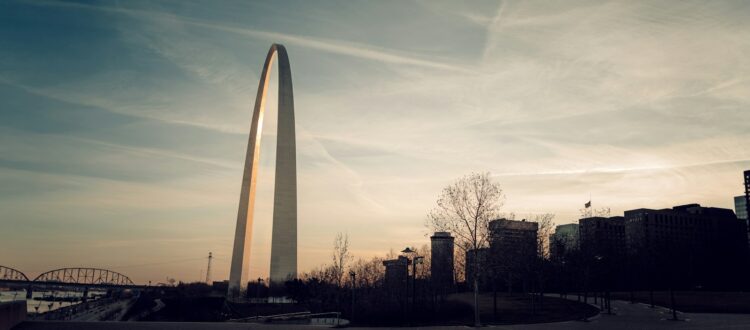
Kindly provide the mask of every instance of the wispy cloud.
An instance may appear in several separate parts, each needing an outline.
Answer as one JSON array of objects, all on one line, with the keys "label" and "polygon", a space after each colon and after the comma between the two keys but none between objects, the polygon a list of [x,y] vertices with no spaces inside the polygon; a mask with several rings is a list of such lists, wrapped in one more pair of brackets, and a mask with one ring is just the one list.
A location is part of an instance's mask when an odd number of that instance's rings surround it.
[{"label": "wispy cloud", "polygon": [[305,36],[292,35],[283,33],[258,30],[214,23],[176,15],[165,13],[120,7],[102,6],[74,3],[35,1],[34,4],[67,8],[91,10],[128,15],[136,18],[154,20],[166,20],[177,21],[184,24],[247,36],[275,42],[286,43],[297,46],[305,47],[326,52],[382,62],[403,65],[414,65],[428,68],[453,71],[472,72],[472,70],[456,65],[405,55],[401,52],[379,48],[363,44]]},{"label": "wispy cloud", "polygon": [[497,46],[496,38],[496,34],[500,33],[502,32],[501,28],[502,28],[501,22],[504,18],[503,16],[506,10],[506,1],[501,1],[498,5],[497,9],[493,17],[489,18],[485,24],[486,28],[486,41],[483,48],[482,55],[482,63],[486,62],[489,56],[493,50],[493,48]]},{"label": "wispy cloud", "polygon": [[370,207],[370,209],[384,214],[388,209],[376,201],[367,193],[363,189],[363,181],[359,173],[358,173],[347,165],[334,157],[318,139],[302,128],[298,126],[297,130],[302,143],[306,143],[302,146],[307,152],[312,152],[318,157],[320,157],[335,167],[331,170],[339,175],[344,175],[348,190]]},{"label": "wispy cloud", "polygon": [[93,93],[89,91],[57,90],[53,88],[44,88],[36,87],[14,81],[5,77],[0,76],[0,84],[6,84],[23,90],[41,97],[52,99],[63,102],[82,106],[98,108],[113,113],[123,115],[175,124],[185,125],[214,130],[225,133],[245,134],[244,129],[240,130],[233,125],[221,125],[193,119],[186,119],[184,115],[169,112],[164,110],[163,106],[159,104],[149,104],[145,102],[137,104],[127,104],[113,100],[106,95]]},{"label": "wispy cloud", "polygon": [[[112,149],[115,152],[126,152],[134,155],[152,157],[165,157],[180,160],[188,161],[213,166],[220,169],[226,169],[239,171],[241,168],[240,164],[232,163],[224,160],[220,160],[196,156],[172,151],[164,149],[147,148],[141,147],[136,147],[93,140],[80,138],[68,138],[73,141],[101,146]],[[59,138],[67,138],[62,136]]]}]

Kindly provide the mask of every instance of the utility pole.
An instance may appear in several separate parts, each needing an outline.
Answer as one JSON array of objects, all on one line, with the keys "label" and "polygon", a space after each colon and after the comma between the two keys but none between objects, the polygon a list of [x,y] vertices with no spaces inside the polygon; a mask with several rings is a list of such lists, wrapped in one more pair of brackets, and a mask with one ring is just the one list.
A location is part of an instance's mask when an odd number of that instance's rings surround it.
[{"label": "utility pole", "polygon": [[211,268],[212,257],[212,253],[210,251],[208,257],[208,262],[206,276],[206,283],[209,284],[210,284]]}]

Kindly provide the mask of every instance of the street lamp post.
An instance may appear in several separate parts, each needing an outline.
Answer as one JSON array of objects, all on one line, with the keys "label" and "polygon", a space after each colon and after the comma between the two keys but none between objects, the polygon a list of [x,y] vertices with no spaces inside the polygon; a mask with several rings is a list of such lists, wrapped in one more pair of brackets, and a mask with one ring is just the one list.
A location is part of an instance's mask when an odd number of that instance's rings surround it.
[{"label": "street lamp post", "polygon": [[[412,310],[416,291],[414,289],[415,285],[416,267],[417,258],[418,258],[416,250],[409,247],[407,247],[400,252],[403,253],[407,259],[406,280],[406,300],[405,302],[408,307],[409,301],[408,293],[409,289],[409,275],[408,266],[410,262],[412,265]],[[411,260],[408,256],[412,256]]]},{"label": "street lamp post", "polygon": [[595,282],[594,287],[594,304],[600,304],[600,309],[604,309],[603,299],[597,301],[599,296],[601,295],[601,288],[600,269],[601,271],[600,263],[603,257],[599,255],[595,255],[594,258],[594,263],[595,261],[594,268],[595,266],[594,273]]},{"label": "street lamp post", "polygon": [[355,308],[355,300],[356,280],[356,274],[354,271],[350,271],[349,274],[351,278],[352,288],[352,298],[351,317],[350,324],[354,324]]},{"label": "street lamp post", "polygon": [[258,283],[256,293],[256,297],[260,302],[260,296],[261,288],[263,281],[263,279],[259,277],[257,280]]},{"label": "street lamp post", "polygon": [[424,257],[422,256],[415,255],[412,265],[412,308],[413,310],[415,304],[416,298],[416,265],[418,264],[422,264],[423,262]]},{"label": "street lamp post", "polygon": [[561,264],[561,269],[560,273],[561,277],[560,286],[560,297],[563,298],[567,298],[567,286],[566,288],[567,280],[566,282],[567,277],[565,271],[566,271],[565,267],[566,261],[562,259]]},{"label": "street lamp post", "polygon": [[256,321],[259,317],[260,301],[260,296],[261,288],[263,281],[263,279],[259,277],[257,280],[256,299],[257,299],[255,305],[256,317]]},{"label": "street lamp post", "polygon": [[[607,265],[604,265],[605,257],[598,255],[595,258],[597,262],[598,266],[597,268],[601,270],[598,274],[603,275],[604,278],[597,282],[601,285],[600,289],[603,290],[601,300],[601,305],[602,309],[606,308],[608,314],[612,315],[610,296],[609,273]],[[605,260],[608,262],[610,260]]]}]

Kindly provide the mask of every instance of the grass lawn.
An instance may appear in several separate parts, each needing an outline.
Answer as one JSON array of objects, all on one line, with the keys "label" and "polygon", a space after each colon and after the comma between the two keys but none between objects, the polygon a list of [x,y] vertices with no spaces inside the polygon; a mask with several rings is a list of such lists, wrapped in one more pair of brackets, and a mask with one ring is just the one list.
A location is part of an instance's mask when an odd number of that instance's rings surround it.
[{"label": "grass lawn", "polygon": [[[510,324],[555,322],[573,320],[578,320],[599,314],[598,309],[583,303],[552,297],[544,297],[541,307],[537,306],[536,312],[532,313],[531,302],[531,296],[522,294],[509,295],[505,293],[498,293],[497,314],[494,313],[492,293],[482,293],[479,300],[480,316],[483,324]],[[454,300],[473,305],[473,293],[467,292],[452,295],[447,299]],[[473,314],[466,322],[467,325],[473,323]]]},{"label": "grass lawn", "polygon": [[[694,313],[750,313],[750,293],[746,292],[716,292],[694,291],[675,291],[675,297],[676,309],[680,311]],[[671,307],[669,291],[654,291],[654,304],[660,306],[667,307]],[[650,304],[649,291],[640,291],[635,293],[635,301]],[[630,301],[630,292],[617,292],[612,294],[612,298],[616,299]]]}]

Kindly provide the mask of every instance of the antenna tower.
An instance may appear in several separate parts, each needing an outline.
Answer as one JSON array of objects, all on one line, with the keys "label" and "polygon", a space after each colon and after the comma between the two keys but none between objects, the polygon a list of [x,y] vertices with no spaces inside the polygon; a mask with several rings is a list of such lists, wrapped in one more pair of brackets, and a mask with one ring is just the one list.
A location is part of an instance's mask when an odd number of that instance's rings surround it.
[{"label": "antenna tower", "polygon": [[206,283],[210,284],[211,268],[212,254],[213,253],[209,252],[208,259],[208,263],[206,275]]}]

